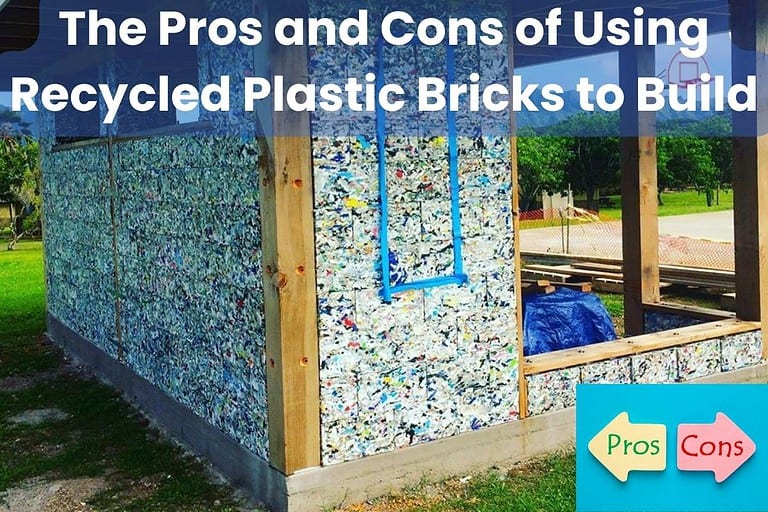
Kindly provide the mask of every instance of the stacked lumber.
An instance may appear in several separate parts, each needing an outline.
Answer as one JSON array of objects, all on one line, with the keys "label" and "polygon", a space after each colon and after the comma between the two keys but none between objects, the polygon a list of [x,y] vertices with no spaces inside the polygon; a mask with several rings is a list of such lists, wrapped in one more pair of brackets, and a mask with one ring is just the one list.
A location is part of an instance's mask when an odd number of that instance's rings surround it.
[{"label": "stacked lumber", "polygon": [[547,281],[543,280],[540,280],[536,282],[530,282],[524,281],[522,287],[522,292],[524,296],[530,295],[547,294],[547,295],[555,292],[556,288]]},{"label": "stacked lumber", "polygon": [[660,275],[663,280],[673,284],[679,284],[696,287],[729,290],[735,290],[735,272],[731,271],[703,269],[665,265],[660,265]]},{"label": "stacked lumber", "polygon": [[[618,293],[623,290],[623,267],[621,263],[595,262],[580,259],[569,263],[557,264],[528,264],[522,270],[523,277],[527,279],[549,279],[561,283],[586,282],[591,283],[595,290]],[[662,287],[673,285],[731,291],[735,289],[735,273],[731,271],[704,269],[667,265],[660,265],[660,278]],[[530,256],[526,261],[531,261]]]}]

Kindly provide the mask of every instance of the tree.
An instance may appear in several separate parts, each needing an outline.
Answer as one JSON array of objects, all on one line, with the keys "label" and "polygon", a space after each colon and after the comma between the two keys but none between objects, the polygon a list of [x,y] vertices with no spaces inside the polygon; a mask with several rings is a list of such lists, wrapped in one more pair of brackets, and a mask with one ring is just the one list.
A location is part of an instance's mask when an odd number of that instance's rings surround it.
[{"label": "tree", "polygon": [[12,111],[0,105],[0,131],[5,135],[10,133],[22,136],[32,136],[29,123],[23,121],[18,113]]},{"label": "tree", "polygon": [[713,160],[710,146],[706,138],[690,136],[667,135],[659,138],[659,153],[663,155],[659,163],[659,188],[680,188],[691,186],[706,194],[708,206],[712,206],[714,189],[719,185],[719,172]]},{"label": "tree", "polygon": [[719,184],[732,184],[733,160],[733,138],[732,121],[730,116],[721,116],[717,115],[699,123],[696,129],[699,136],[706,138],[709,146],[713,162],[719,173]]},{"label": "tree", "polygon": [[676,153],[678,144],[676,144],[677,136],[671,135],[664,135],[657,138],[657,165],[658,179],[659,203],[663,204],[661,197],[663,191],[669,189],[681,189],[685,187],[687,178],[684,171],[682,174],[675,172],[681,169],[679,165],[669,165],[672,155]]},{"label": "tree", "polygon": [[[20,186],[12,191],[16,199],[22,207],[19,211],[15,212],[12,222],[12,236],[7,247],[9,250],[13,250],[20,239],[26,236],[32,235],[41,231],[41,209],[42,203],[40,190],[41,188],[41,173],[39,165],[34,165],[25,172],[24,178]],[[37,151],[37,142],[30,144],[30,150]]]},{"label": "tree", "polygon": [[28,135],[20,132],[19,125],[15,126],[13,122],[14,118],[0,112],[0,118],[5,120],[0,126],[0,200],[9,202],[11,206],[11,239],[8,245],[8,250],[13,250],[19,239],[40,229],[40,183],[39,146],[37,142]]},{"label": "tree", "polygon": [[593,210],[597,209],[596,192],[601,188],[617,185],[620,181],[620,149],[619,138],[613,134],[618,133],[618,115],[602,113],[580,113],[555,126],[552,131],[567,137],[570,157],[567,167],[567,178],[576,190],[585,193],[587,198],[587,209]]},{"label": "tree", "polygon": [[533,130],[521,130],[518,136],[518,178],[521,206],[522,211],[530,211],[538,198],[543,192],[554,193],[564,189],[566,168],[570,156],[567,138],[537,135]]}]

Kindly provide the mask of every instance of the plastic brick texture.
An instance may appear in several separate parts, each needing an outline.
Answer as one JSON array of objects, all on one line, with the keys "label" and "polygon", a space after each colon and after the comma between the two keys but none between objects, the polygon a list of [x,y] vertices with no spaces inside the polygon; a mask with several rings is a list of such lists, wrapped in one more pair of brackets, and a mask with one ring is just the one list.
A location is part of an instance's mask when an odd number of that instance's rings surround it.
[{"label": "plastic brick texture", "polygon": [[[106,145],[49,153],[44,158],[46,242],[50,313],[116,359],[119,353],[125,365],[263,458],[268,459],[267,415],[264,361],[264,333],[261,246],[256,146],[239,140],[201,136],[181,136],[136,140],[112,146],[112,181]],[[113,200],[115,216],[110,215]]]},{"label": "plastic brick texture", "polygon": [[[379,160],[375,115],[360,113],[335,136],[329,132],[330,115],[319,113],[313,117],[313,144],[321,370],[322,456],[324,465],[341,462],[495,425],[518,418],[518,373],[511,205],[511,180],[508,137],[483,137],[481,122],[456,119],[477,136],[458,138],[459,195],[465,268],[470,278],[466,286],[451,285],[396,294],[390,304],[381,300]],[[417,76],[446,76],[446,47],[387,47],[383,49],[385,81],[404,85],[412,108],[397,116],[387,115],[385,139],[388,216],[391,285],[453,274],[454,261],[447,121],[445,114],[418,114],[414,104]],[[335,48],[317,48],[310,51],[312,82],[323,83],[352,76],[361,78],[377,69],[376,52],[353,51],[341,58]],[[456,49],[456,78],[465,82],[472,71],[492,71],[501,81],[508,75],[505,56]],[[335,3],[311,4],[311,15],[332,15]]]}]

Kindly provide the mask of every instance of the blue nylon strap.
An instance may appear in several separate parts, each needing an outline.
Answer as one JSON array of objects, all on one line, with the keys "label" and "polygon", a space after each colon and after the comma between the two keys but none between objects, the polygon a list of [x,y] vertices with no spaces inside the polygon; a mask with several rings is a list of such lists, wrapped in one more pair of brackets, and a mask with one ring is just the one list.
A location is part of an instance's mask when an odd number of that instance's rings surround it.
[{"label": "blue nylon strap", "polygon": [[[386,114],[377,100],[376,107],[377,145],[378,151],[378,170],[381,210],[380,227],[380,259],[383,284],[381,294],[384,301],[391,302],[392,298],[390,270],[388,226],[389,222],[389,215],[388,192],[386,170],[386,148],[385,144],[386,130]],[[384,85],[384,50],[383,39],[380,38],[377,43],[377,64],[376,91],[377,97]]]},{"label": "blue nylon strap", "polygon": [[[447,116],[449,169],[450,181],[452,233],[454,262],[453,269],[454,275],[428,279],[392,286],[391,279],[389,240],[389,209],[386,164],[386,113],[377,100],[376,105],[376,120],[378,159],[378,173],[381,211],[380,230],[380,260],[382,279],[381,297],[386,302],[391,302],[393,294],[407,291],[420,290],[451,285],[462,285],[468,283],[469,279],[464,270],[463,264],[461,222],[459,194],[458,153],[456,113],[449,110]],[[377,63],[376,92],[377,96],[385,84],[384,53],[384,43],[382,38],[377,41]],[[449,46],[446,54],[447,82],[450,84],[455,82],[455,68],[453,48]]]},{"label": "blue nylon strap", "polygon": [[[464,274],[462,249],[463,243],[461,229],[461,219],[459,195],[458,152],[456,113],[452,109],[447,108],[449,159],[450,188],[452,208],[452,226],[454,261],[454,275],[461,280],[461,284],[467,283],[469,278]],[[455,59],[454,48],[449,45],[446,52],[447,78],[448,85],[455,83]]]},{"label": "blue nylon strap", "polygon": [[391,293],[399,293],[407,291],[420,290],[451,285],[461,285],[467,282],[466,279],[467,276],[446,276],[444,277],[438,277],[395,286],[391,288]]}]

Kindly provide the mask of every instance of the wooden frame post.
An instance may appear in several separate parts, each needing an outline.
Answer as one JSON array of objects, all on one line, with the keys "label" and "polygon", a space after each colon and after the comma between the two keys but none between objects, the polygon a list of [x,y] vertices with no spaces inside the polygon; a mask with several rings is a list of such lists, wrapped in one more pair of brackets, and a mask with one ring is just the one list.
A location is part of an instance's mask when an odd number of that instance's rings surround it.
[{"label": "wooden frame post", "polygon": [[768,137],[768,88],[764,82],[768,77],[768,0],[731,0],[732,52],[733,83],[746,83],[748,75],[756,75],[758,92],[757,112],[734,112],[734,160],[733,164],[736,307],[737,318],[750,321],[761,321],[763,334],[763,357],[768,358]]},{"label": "wooden frame post", "polygon": [[[261,209],[263,232],[264,297],[266,327],[267,389],[270,459],[271,465],[288,476],[299,470],[320,465],[319,354],[318,340],[313,197],[313,180],[309,113],[296,113],[289,110],[273,113],[271,146],[262,142]],[[283,75],[287,84],[306,83],[308,74],[307,47],[287,47],[273,43],[269,49],[273,75]],[[273,20],[283,17],[306,17],[306,4],[296,0],[286,0],[278,5],[279,12],[270,13]]]},{"label": "wooden frame post", "polygon": [[640,76],[655,77],[655,51],[653,47],[627,47],[620,51],[620,83],[625,94],[625,102],[621,112],[622,219],[625,329],[628,336],[644,334],[644,303],[654,303],[660,301],[658,243],[658,210],[657,157],[654,113],[637,112],[637,81]]},{"label": "wooden frame post", "polygon": [[[522,289],[522,263],[520,241],[520,214],[517,131],[516,116],[514,109],[509,109],[510,119],[510,166],[512,186],[512,221],[514,252],[515,291],[516,302],[515,306],[516,332],[518,347],[518,377],[519,419],[528,417],[528,400],[526,375],[524,369],[525,362],[524,343]],[[514,38],[509,37],[508,42],[508,72],[510,84],[510,91],[515,69]],[[511,3],[506,12],[508,22],[513,19]]]}]

